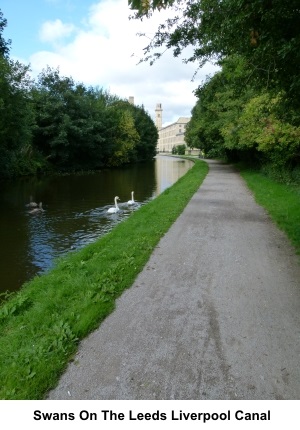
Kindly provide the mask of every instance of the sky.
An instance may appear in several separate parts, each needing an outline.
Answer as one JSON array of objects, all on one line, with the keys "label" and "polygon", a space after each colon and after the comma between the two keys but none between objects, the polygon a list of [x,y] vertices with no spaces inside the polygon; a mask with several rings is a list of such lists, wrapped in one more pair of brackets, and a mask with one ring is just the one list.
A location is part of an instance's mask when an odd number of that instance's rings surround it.
[{"label": "sky", "polygon": [[[59,69],[61,76],[72,77],[75,82],[108,90],[110,94],[126,99],[132,96],[136,105],[143,106],[153,119],[155,118],[155,108],[157,103],[162,103],[163,127],[175,121],[180,117],[191,117],[191,111],[197,100],[193,92],[205,79],[207,75],[212,75],[216,70],[211,64],[198,71],[197,76],[193,79],[198,64],[183,64],[183,58],[174,58],[171,51],[166,51],[161,58],[151,66],[148,62],[138,64],[143,55],[143,49],[155,32],[159,24],[172,15],[170,10],[156,12],[151,19],[130,20],[131,11],[126,0],[1,0],[0,8],[7,23],[3,36],[5,40],[11,39],[10,57],[30,66],[33,77],[37,77],[40,72],[48,66]],[[139,31],[145,33],[145,37],[138,36]]]}]

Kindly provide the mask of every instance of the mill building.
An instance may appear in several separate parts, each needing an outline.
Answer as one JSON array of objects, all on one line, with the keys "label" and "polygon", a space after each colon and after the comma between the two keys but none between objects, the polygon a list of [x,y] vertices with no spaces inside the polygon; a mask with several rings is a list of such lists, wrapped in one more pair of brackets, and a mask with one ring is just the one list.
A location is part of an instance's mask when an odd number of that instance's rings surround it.
[{"label": "mill building", "polygon": [[159,136],[157,148],[157,152],[167,152],[171,153],[174,146],[185,144],[186,145],[184,137],[187,123],[189,122],[190,118],[185,117],[181,117],[175,122],[165,127],[162,127],[162,113],[163,111],[161,103],[157,103],[155,111],[155,123],[158,130]]}]

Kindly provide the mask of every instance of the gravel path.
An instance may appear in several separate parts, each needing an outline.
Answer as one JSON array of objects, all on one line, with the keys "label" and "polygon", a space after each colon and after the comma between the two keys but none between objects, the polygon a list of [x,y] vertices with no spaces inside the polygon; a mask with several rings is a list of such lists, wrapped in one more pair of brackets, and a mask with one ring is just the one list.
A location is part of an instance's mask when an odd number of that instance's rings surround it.
[{"label": "gravel path", "polygon": [[57,388],[49,393],[48,399],[149,399],[300,399],[300,267],[299,260],[284,234],[275,227],[264,210],[256,204],[250,192],[239,175],[230,166],[209,160],[210,171],[204,182],[170,230],[161,240],[145,267],[132,286],[117,302],[116,310],[103,322],[101,326],[81,343],[77,355],[62,377]]}]

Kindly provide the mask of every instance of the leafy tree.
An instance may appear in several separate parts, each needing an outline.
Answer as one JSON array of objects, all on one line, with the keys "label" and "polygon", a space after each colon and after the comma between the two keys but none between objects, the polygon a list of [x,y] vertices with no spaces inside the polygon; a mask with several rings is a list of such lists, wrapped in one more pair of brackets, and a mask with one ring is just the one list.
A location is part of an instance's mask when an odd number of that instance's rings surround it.
[{"label": "leafy tree", "polygon": [[[278,169],[286,168],[290,169],[296,166],[300,159],[300,127],[297,127],[285,121],[276,114],[276,107],[280,101],[280,94],[275,97],[268,93],[264,93],[254,97],[247,102],[237,122],[237,128],[235,141],[233,143],[237,150],[241,151],[244,149],[254,148],[259,158],[264,162],[271,163]],[[229,125],[222,130],[225,140],[225,147],[230,143],[230,137],[231,130]]]},{"label": "leafy tree", "polygon": [[4,30],[7,25],[7,21],[4,17],[2,12],[0,8],[0,56],[8,58],[9,52],[9,47],[11,43],[11,40],[6,41],[3,37],[2,34]]},{"label": "leafy tree", "polygon": [[9,57],[9,50],[10,40],[6,41],[2,35],[8,21],[3,17],[2,11],[0,9],[0,176],[10,176],[24,174],[35,170],[32,154],[31,140],[33,121],[33,112],[30,97],[30,90],[32,82],[29,77],[29,67],[24,65],[17,61],[12,61]]},{"label": "leafy tree", "polygon": [[198,99],[196,104],[191,111],[192,115],[190,120],[186,126],[185,137],[186,144],[190,148],[195,148],[199,149],[204,150],[204,143],[202,137],[203,126],[202,126],[201,122],[203,107]]},{"label": "leafy tree", "polygon": [[175,56],[181,54],[187,46],[193,46],[193,53],[185,61],[197,61],[200,67],[208,61],[218,61],[234,54],[243,56],[251,69],[253,78],[258,78],[257,84],[266,88],[273,87],[284,91],[290,102],[299,107],[300,103],[298,95],[300,88],[299,72],[300,68],[300,13],[299,0],[171,0],[159,1],[129,0],[130,7],[136,11],[136,18],[151,15],[151,10],[172,5],[177,15],[161,24],[153,38],[145,49],[146,59],[153,61],[161,56],[161,52],[156,52],[157,48],[162,47],[172,49]]},{"label": "leafy tree", "polygon": [[115,132],[113,138],[114,145],[114,149],[113,153],[108,162],[110,166],[119,166],[130,162],[136,145],[139,140],[139,136],[137,132],[134,124],[134,120],[131,114],[128,110],[124,110],[120,109],[116,106],[114,106],[114,118],[116,127]]},{"label": "leafy tree", "polygon": [[218,104],[215,95],[215,88],[220,86],[220,77],[217,75],[209,82],[202,87],[201,92],[198,91],[199,98],[195,106],[192,110],[192,117],[186,128],[185,139],[186,142],[189,147],[199,148],[203,152],[209,156],[223,155],[223,145],[224,141],[220,131],[220,113]]},{"label": "leafy tree", "polygon": [[158,132],[156,127],[151,117],[145,110],[143,106],[137,106],[132,104],[127,101],[118,99],[114,104],[115,107],[123,111],[129,112],[132,117],[134,122],[134,126],[136,130],[139,138],[135,140],[135,145],[131,153],[129,162],[134,162],[150,160],[156,155],[156,150],[158,138]]},{"label": "leafy tree", "polygon": [[148,158],[153,154],[157,139],[157,131],[153,122],[143,109],[132,105],[99,89],[86,88],[81,84],[76,84],[72,78],[60,76],[58,69],[54,70],[49,67],[39,75],[38,83],[32,93],[36,110],[36,121],[37,125],[34,135],[34,145],[52,165],[59,169],[95,169],[104,166],[116,166]]},{"label": "leafy tree", "polygon": [[151,160],[156,154],[156,150],[158,138],[158,130],[149,114],[145,110],[143,106],[137,106],[128,104],[130,109],[134,120],[135,127],[139,135],[139,140],[136,145],[135,150],[135,161],[142,161]]},{"label": "leafy tree", "polygon": [[186,146],[185,144],[183,144],[179,145],[173,146],[172,150],[172,154],[183,155],[185,154]]},{"label": "leafy tree", "polygon": [[18,62],[15,62],[0,56],[0,176],[8,176],[25,173],[26,168],[25,163],[26,158],[30,159],[31,151],[31,142],[33,119],[33,112],[30,97],[31,80],[28,75],[29,68]]},{"label": "leafy tree", "polygon": [[72,78],[59,76],[59,70],[53,70],[49,67],[39,75],[38,84],[33,92],[33,96],[35,104],[37,126],[34,137],[34,144],[54,166],[60,169],[93,169],[101,167],[106,164],[108,158],[112,152],[112,143],[109,143],[109,130],[111,126],[110,114],[106,112],[107,98],[103,92],[91,88],[87,89],[81,84],[75,84]]},{"label": "leafy tree", "polygon": [[251,72],[243,58],[232,56],[222,62],[222,71],[219,72],[197,91],[198,101],[192,112],[192,118],[188,125],[186,133],[186,140],[189,146],[198,147],[209,156],[225,156],[231,160],[244,160],[258,165],[269,164],[278,171],[295,168],[300,160],[300,127],[289,122],[281,109],[282,94],[268,91],[262,92],[248,84],[248,77]]},{"label": "leafy tree", "polygon": [[[241,157],[242,149],[237,155],[237,143],[238,139],[236,133],[238,126],[238,121],[243,110],[245,104],[253,95],[257,94],[257,89],[249,85],[249,76],[252,72],[247,68],[247,64],[243,58],[239,56],[231,56],[222,61],[222,70],[216,74],[211,78],[195,92],[198,98],[198,101],[192,111],[192,118],[187,126],[185,138],[188,146],[198,148],[209,156],[226,156],[230,158]],[[223,132],[224,128],[230,129],[230,133],[224,134]],[[249,157],[253,155],[248,151],[243,155]]]},{"label": "leafy tree", "polygon": [[68,108],[68,102],[72,93],[74,84],[70,78],[60,78],[58,70],[51,70],[49,67],[41,73],[38,78],[38,82],[32,93],[35,106],[36,116],[36,121],[37,125],[34,136],[34,144],[50,162],[58,167],[62,167],[68,164],[70,151],[69,146],[68,134],[71,123]]},{"label": "leafy tree", "polygon": [[174,0],[129,0],[128,3],[131,8],[131,9],[136,10],[139,16],[141,17],[148,14],[152,11],[156,9],[160,9],[165,8],[172,5],[174,2]]}]

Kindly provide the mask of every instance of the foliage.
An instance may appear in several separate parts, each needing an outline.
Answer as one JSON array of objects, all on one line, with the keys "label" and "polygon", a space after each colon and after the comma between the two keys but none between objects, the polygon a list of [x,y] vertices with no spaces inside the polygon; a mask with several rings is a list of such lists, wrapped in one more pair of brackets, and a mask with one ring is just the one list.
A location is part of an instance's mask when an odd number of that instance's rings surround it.
[{"label": "foliage", "polygon": [[135,161],[143,161],[151,159],[156,155],[156,149],[158,138],[158,130],[149,114],[145,110],[143,106],[139,106],[129,105],[130,110],[134,120],[135,127],[140,137],[135,148]]},{"label": "foliage", "polygon": [[174,3],[174,0],[128,0],[129,5],[132,10],[136,10],[139,17],[143,17],[141,16],[146,15],[151,11],[157,9],[161,10],[159,9],[165,8],[169,6]]},{"label": "foliage", "polygon": [[38,84],[32,93],[36,112],[36,127],[34,135],[34,145],[44,156],[51,163],[60,169],[96,169],[105,166],[119,166],[127,163],[149,159],[153,157],[157,141],[157,133],[153,122],[143,108],[131,105],[130,103],[99,89],[87,88],[82,84],[76,84],[72,78],[60,76],[58,69],[53,70],[49,67],[39,75]]},{"label": "foliage", "polygon": [[[279,169],[279,167],[292,165],[300,160],[300,127],[293,126],[277,117],[276,112],[276,107],[280,100],[280,96],[273,97],[268,93],[265,93],[253,98],[246,104],[237,122],[237,130],[235,133],[235,144],[237,149],[253,147],[258,151],[264,154],[264,159],[273,162]],[[225,147],[231,144],[232,141],[230,136],[232,132],[230,124],[223,128],[223,133],[225,137]]]},{"label": "foliage", "polygon": [[109,160],[109,166],[118,166],[124,164],[129,163],[133,155],[134,150],[136,145],[139,140],[139,135],[135,127],[134,120],[131,114],[128,110],[122,111],[115,108],[115,112],[118,116],[115,117],[116,120],[117,130],[115,137],[115,149],[112,155]]},{"label": "foliage", "polygon": [[2,33],[7,23],[0,9],[0,177],[7,177],[45,172],[87,170],[92,170],[152,159],[155,153],[158,136],[154,123],[143,107],[133,106],[118,97],[98,88],[87,87],[74,81],[72,77],[61,76],[59,70],[46,67],[34,82],[29,79],[29,67],[9,59],[9,49],[10,41],[3,40]]},{"label": "foliage", "polygon": [[200,67],[208,61],[218,61],[232,55],[241,55],[246,61],[252,73],[251,79],[256,79],[260,86],[269,88],[273,87],[280,91],[284,90],[286,95],[292,103],[299,106],[299,100],[298,95],[300,87],[299,73],[300,65],[300,39],[299,35],[300,21],[299,0],[191,0],[185,1],[181,0],[157,1],[129,0],[132,9],[137,10],[136,18],[143,16],[149,16],[149,12],[156,8],[172,6],[176,13],[175,17],[168,19],[165,23],[161,24],[153,38],[145,49],[145,59],[153,61],[162,55],[156,48],[163,48],[173,49],[174,56],[180,55],[186,47],[193,47],[193,54],[187,57],[185,61],[197,61]]},{"label": "foliage", "polygon": [[182,145],[177,145],[172,148],[172,154],[183,155],[185,154],[186,146],[185,144],[180,144]]},{"label": "foliage", "polygon": [[[245,61],[240,56],[232,56],[222,61],[222,70],[209,79],[200,87],[195,91],[198,100],[192,111],[192,117],[187,126],[185,137],[188,146],[198,148],[204,152],[209,156],[225,156],[224,137],[222,134],[222,129],[225,124],[231,123],[235,124],[236,120],[239,116],[243,105],[254,92],[248,84],[249,71],[246,67]],[[227,146],[227,150],[232,149]]]},{"label": "foliage", "polygon": [[36,125],[33,141],[34,145],[55,168],[62,170],[97,169],[107,166],[118,166],[128,163],[153,158],[153,153],[150,148],[156,147],[157,137],[150,129],[155,127],[153,122],[143,109],[97,88],[86,88],[83,84],[75,83],[71,77],[61,77],[58,69],[54,70],[48,67],[39,75],[38,83],[32,93],[36,114]]},{"label": "foliage", "polygon": [[3,57],[8,57],[9,51],[9,47],[11,43],[11,40],[6,41],[3,37],[2,34],[4,30],[7,25],[7,21],[4,17],[2,12],[0,8],[0,58]]},{"label": "foliage", "polygon": [[215,75],[196,91],[198,101],[192,111],[192,117],[187,127],[186,136],[186,141],[189,146],[198,147],[209,156],[222,156],[234,161],[242,160],[261,165],[267,164],[272,165],[278,169],[293,169],[299,164],[300,154],[299,126],[295,125],[290,121],[291,115],[287,115],[283,109],[285,93],[273,91],[263,91],[253,85],[249,78],[252,73],[243,57],[237,56],[228,57],[221,62],[222,70]]},{"label": "foliage", "polygon": [[28,67],[0,56],[0,171],[3,176],[8,176],[10,172],[19,173],[18,166],[26,154],[31,157],[30,147],[32,132],[32,126],[34,121],[32,105],[29,94],[31,86],[31,82],[28,75]]},{"label": "foliage", "polygon": [[68,169],[71,165],[74,169],[87,167],[92,168],[101,167],[106,153],[102,148],[104,139],[102,134],[104,117],[105,101],[100,99],[106,95],[85,88],[82,84],[76,84],[71,77],[60,77],[58,70],[53,70],[48,67],[38,76],[38,83],[32,93],[36,115],[36,126],[34,134],[33,144],[44,156],[51,163],[59,169]]},{"label": "foliage", "polygon": [[[202,182],[208,171],[208,167],[203,161],[195,160],[195,165],[177,182],[156,198],[135,212],[125,221],[119,224],[109,233],[94,243],[77,252],[72,253],[62,258],[52,270],[43,276],[36,277],[0,307],[0,377],[1,381],[0,392],[0,399],[42,399],[57,382],[61,373],[75,352],[79,340],[98,327],[101,322],[113,309],[116,298],[126,289],[130,287],[148,259],[155,246],[179,215]],[[166,215],[161,218],[162,210]]]},{"label": "foliage", "polygon": [[74,82],[72,78],[60,76],[59,70],[48,67],[39,75],[37,83],[31,82],[28,78],[28,68],[19,63],[14,63],[3,58],[0,62],[0,109],[2,113],[0,120],[0,135],[1,139],[0,156],[0,176],[9,176],[20,174],[32,174],[53,169],[61,171],[89,169],[98,169],[104,166],[119,166],[123,164],[154,158],[157,141],[157,130],[152,120],[142,107],[134,106],[98,88],[87,88],[82,84]]},{"label": "foliage", "polygon": [[185,139],[186,143],[190,147],[198,148],[206,154],[214,153],[214,155],[218,154],[223,141],[219,128],[219,120],[218,113],[214,108],[212,103],[215,97],[215,94],[213,89],[214,83],[217,79],[216,76],[214,80],[209,84],[204,85],[202,89],[201,94],[196,104],[192,110],[192,116],[186,128]]},{"label": "foliage", "polygon": [[185,139],[188,146],[198,148],[205,152],[207,156],[222,157],[232,160],[245,160],[258,165],[269,166],[269,171],[276,169],[282,171],[297,171],[300,159],[299,135],[300,117],[300,100],[298,96],[300,89],[300,9],[298,0],[189,0],[185,1],[181,0],[129,0],[130,8],[135,11],[135,18],[149,17],[155,9],[170,7],[174,12],[173,16],[160,25],[144,51],[145,55],[142,61],[150,61],[151,65],[167,49],[171,49],[175,57],[188,52],[184,61],[197,63],[200,69],[206,62],[214,62],[223,68],[196,90],[198,100],[192,111],[192,118],[187,126]]}]

